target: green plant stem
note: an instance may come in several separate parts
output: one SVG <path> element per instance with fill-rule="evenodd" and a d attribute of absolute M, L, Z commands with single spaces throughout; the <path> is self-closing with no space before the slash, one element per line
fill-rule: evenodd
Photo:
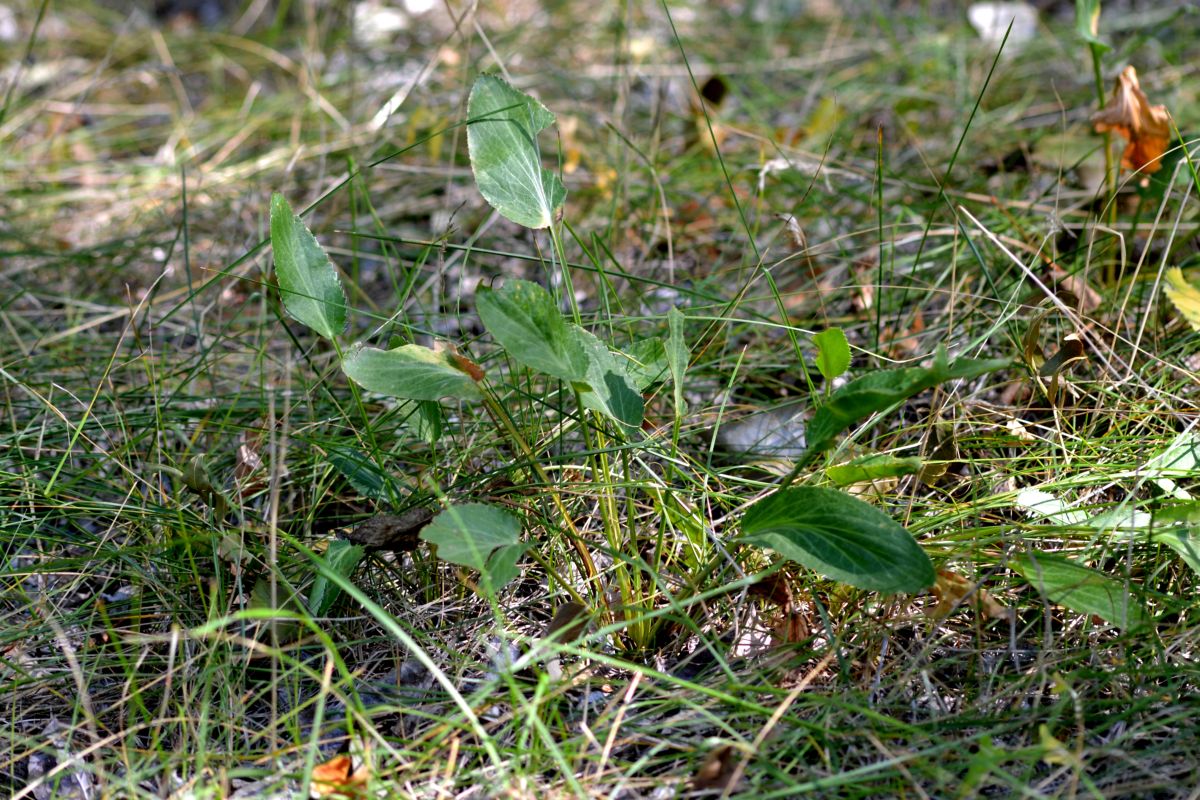
<path fill-rule="evenodd" d="M 538 462 L 532 449 L 517 429 L 511 418 L 491 393 L 485 389 L 481 394 L 485 407 L 494 420 L 502 426 L 513 443 L 526 459 L 542 483 L 550 493 L 551 500 L 561 515 L 570 537 L 580 557 L 581 564 L 589 581 L 596 581 L 598 573 L 586 545 L 574 523 L 559 493 L 547 474 Z"/>
<path fill-rule="evenodd" d="M 1105 207 L 1108 212 L 1110 226 L 1115 225 L 1117 216 L 1116 196 L 1117 192 L 1116 173 L 1113 161 L 1111 133 L 1106 131 L 1103 135 L 1104 144 L 1106 200 Z M 1101 49 L 1093 44 L 1088 44 L 1092 62 L 1094 83 L 1099 107 L 1103 108 L 1105 104 L 1105 90 L 1102 72 Z M 1105 283 L 1110 285 L 1116 281 L 1116 264 L 1111 262 L 1105 265 Z"/>

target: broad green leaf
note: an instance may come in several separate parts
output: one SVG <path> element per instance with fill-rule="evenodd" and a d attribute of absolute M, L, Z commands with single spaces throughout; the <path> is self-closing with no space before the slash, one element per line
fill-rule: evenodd
<path fill-rule="evenodd" d="M 826 474 L 837 486 L 845 486 L 856 483 L 913 474 L 921 470 L 923 463 L 919 457 L 908 457 L 902 458 L 884 454 L 874 454 L 852 460 L 850 463 L 826 467 Z"/>
<path fill-rule="evenodd" d="M 669 334 L 666 348 L 668 362 L 673 384 L 673 398 L 677 414 L 681 415 L 686 413 L 686 402 L 683 396 L 684 379 L 690 357 L 690 352 L 685 339 L 684 328 L 686 317 L 677 308 L 671 308 L 668 313 Z"/>
<path fill-rule="evenodd" d="M 807 461 L 828 447 L 836 436 L 855 422 L 877 412 L 885 410 L 922 391 L 945 381 L 962 378 L 971 378 L 1010 366 L 1012 361 L 1005 359 L 982 359 L 960 358 L 952 364 L 947 364 L 944 350 L 939 349 L 931 367 L 912 367 L 874 372 L 854 380 L 834 392 L 814 415 L 808 427 L 808 448 L 802 461 Z"/>
<path fill-rule="evenodd" d="M 1109 51 L 1112 47 L 1099 38 L 1099 19 L 1101 11 L 1101 0 L 1076 0 L 1076 33 L 1098 53 Z"/>
<path fill-rule="evenodd" d="M 520 542 L 516 544 L 502 546 L 493 551 L 487 562 L 486 570 L 483 574 L 489 582 L 493 591 L 498 590 L 515 578 L 519 576 L 520 572 L 517 563 L 520 558 L 528 548 L 530 543 L 526 542 Z"/>
<path fill-rule="evenodd" d="M 588 362 L 584 390 L 579 394 L 584 405 L 620 423 L 627 437 L 633 436 L 641 426 L 644 410 L 643 400 L 632 379 L 625 359 L 614 355 L 602 341 L 592 334 L 573 324 L 569 328 L 569 335 L 577 341 L 587 356 Z"/>
<path fill-rule="evenodd" d="M 664 379 L 668 373 L 668 364 L 666 346 L 661 337 L 650 337 L 636 341 L 625 349 L 629 373 L 637 391 L 643 392 L 659 381 Z"/>
<path fill-rule="evenodd" d="M 505 217 L 521 225 L 534 229 L 548 227 L 565 200 L 565 188 L 557 176 L 542 166 L 537 134 L 554 123 L 554 115 L 535 99 L 517 90 L 496 75 L 481 75 L 475 82 L 468 100 L 468 142 L 469 156 L 477 185 L 484 198 Z"/>
<path fill-rule="evenodd" d="M 513 358 L 527 367 L 571 383 L 584 380 L 587 369 L 587 358 L 580 343 L 568 333 L 568 325 L 547 291 L 537 284 L 521 280 L 507 280 L 499 290 L 481 286 L 476 294 L 476 308 L 485 327 Z"/>
<path fill-rule="evenodd" d="M 1195 528 L 1175 528 L 1157 532 L 1151 536 L 1152 541 L 1169 546 L 1176 551 L 1194 572 L 1200 575 L 1200 532 Z"/>
<path fill-rule="evenodd" d="M 323 249 L 301 219 L 295 215 L 283 194 L 276 193 L 272 195 L 270 219 L 271 237 L 276 273 L 284 306 L 288 314 L 325 338 L 332 339 L 345 329 L 347 320 L 346 299 L 335 268 Z"/>
<path fill-rule="evenodd" d="M 1049 600 L 1081 613 L 1096 615 L 1123 629 L 1135 628 L 1150 621 L 1146 611 L 1128 592 L 1125 583 L 1062 557 L 1039 554 L 1021 556 L 1011 561 L 1012 567 Z"/>
<path fill-rule="evenodd" d="M 341 577 L 348 579 L 365 554 L 364 548 L 345 540 L 337 539 L 330 543 L 323 557 L 329 569 Z M 308 602 L 309 612 L 315 617 L 322 617 L 330 611 L 342 591 L 322 574 L 318 572 L 309 591 Z"/>
<path fill-rule="evenodd" d="M 434 401 L 447 397 L 467 400 L 479 398 L 479 389 L 472 377 L 457 367 L 452 355 L 414 344 L 409 344 L 390 350 L 366 347 L 358 348 L 347 355 L 342 364 L 343 370 L 353 381 L 369 391 L 410 400 Z"/>
<path fill-rule="evenodd" d="M 812 340 L 818 351 L 817 358 L 817 367 L 826 381 L 831 381 L 841 375 L 848 369 L 851 359 L 851 354 L 847 339 L 842 329 L 836 327 L 827 329 L 813 336 Z"/>
<path fill-rule="evenodd" d="M 885 592 L 918 592 L 933 585 L 936 576 L 929 558 L 907 530 L 877 508 L 837 490 L 806 486 L 780 490 L 752 506 L 743 517 L 743 542 L 769 548 L 825 576 L 860 588 Z"/>
<path fill-rule="evenodd" d="M 385 471 L 381 469 L 366 455 L 355 448 L 344 446 L 334 446 L 329 448 L 327 460 L 350 484 L 354 489 L 364 496 L 373 499 L 383 499 L 387 494 L 387 488 L 392 479 Z"/>
<path fill-rule="evenodd" d="M 510 579 L 515 576 L 514 564 L 520 553 L 513 554 L 513 550 L 506 550 L 504 555 L 497 556 L 496 573 L 489 573 L 489 560 L 499 548 L 512 548 L 520 545 L 521 523 L 515 516 L 500 508 L 478 503 L 449 506 L 424 527 L 419 536 L 423 540 L 437 547 L 437 558 L 488 574 L 494 588 L 498 589 L 504 582 L 500 578 Z"/>

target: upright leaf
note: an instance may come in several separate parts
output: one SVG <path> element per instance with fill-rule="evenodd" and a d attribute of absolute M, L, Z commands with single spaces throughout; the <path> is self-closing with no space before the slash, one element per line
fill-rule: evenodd
<path fill-rule="evenodd" d="M 513 358 L 530 368 L 571 383 L 584 380 L 587 369 L 587 357 L 580 343 L 568 333 L 568 326 L 548 292 L 539 285 L 524 280 L 507 280 L 499 290 L 481 286 L 476 294 L 476 308 L 485 327 Z"/>
<path fill-rule="evenodd" d="M 1152 540 L 1158 543 L 1167 545 L 1177 552 L 1193 571 L 1200 575 L 1200 530 L 1194 527 L 1189 528 L 1174 528 L 1156 533 L 1152 536 Z"/>
<path fill-rule="evenodd" d="M 826 381 L 831 381 L 845 372 L 850 365 L 851 355 L 847 339 L 842 329 L 836 327 L 827 329 L 813 336 L 813 343 L 818 349 L 817 364 L 819 370 Z"/>
<path fill-rule="evenodd" d="M 479 389 L 471 375 L 459 369 L 452 354 L 438 352 L 420 345 L 411 344 L 388 350 L 366 347 L 358 348 L 347 355 L 342 363 L 343 371 L 355 382 L 367 390 L 399 398 L 422 401 L 434 401 L 447 397 L 468 400 L 479 398 Z"/>
<path fill-rule="evenodd" d="M 374 499 L 383 499 L 386 495 L 392 479 L 388 473 L 377 466 L 371 458 L 356 448 L 346 445 L 335 445 L 328 449 L 327 460 L 337 471 L 343 475 L 354 489 L 364 496 Z"/>
<path fill-rule="evenodd" d="M 769 548 L 825 576 L 860 588 L 891 593 L 920 591 L 934 585 L 936 575 L 929 558 L 908 531 L 880 510 L 837 490 L 806 486 L 780 490 L 752 506 L 743 517 L 742 525 L 744 542 Z"/>
<path fill-rule="evenodd" d="M 428 444 L 433 444 L 438 441 L 442 433 L 443 416 L 441 406 L 435 401 L 419 401 L 415 412 L 409 419 L 409 424 L 420 439 Z"/>
<path fill-rule="evenodd" d="M 477 185 L 484 198 L 505 217 L 521 225 L 534 229 L 548 227 L 565 200 L 565 187 L 554 173 L 542 167 L 537 133 L 554 123 L 555 116 L 535 99 L 517 90 L 496 75 L 481 75 L 474 84 L 468 102 L 468 140 L 469 156 Z"/>
<path fill-rule="evenodd" d="M 1043 554 L 1020 556 L 1011 562 L 1014 569 L 1051 601 L 1081 613 L 1096 615 L 1124 629 L 1136 628 L 1148 622 L 1150 617 L 1141 605 L 1129 592 L 1125 583 L 1062 557 Z"/>
<path fill-rule="evenodd" d="M 661 337 L 649 337 L 636 340 L 622 351 L 627 358 L 628 371 L 638 392 L 644 392 L 656 383 L 664 379 L 668 372 L 668 363 L 666 345 Z"/>
<path fill-rule="evenodd" d="M 1101 54 L 1112 48 L 1099 37 L 1099 19 L 1101 11 L 1101 0 L 1076 0 L 1076 32 L 1096 53 Z"/>
<path fill-rule="evenodd" d="M 1164 293 L 1195 331 L 1200 331 L 1200 290 L 1187 281 L 1179 267 L 1173 267 L 1166 270 L 1165 276 Z"/>
<path fill-rule="evenodd" d="M 274 193 L 271 202 L 271 240 L 275 262 L 275 269 L 284 306 L 288 314 L 325 338 L 332 339 L 346 328 L 346 299 L 335 268 L 315 238 L 299 217 L 295 215 L 283 194 Z"/>
<path fill-rule="evenodd" d="M 324 556 L 327 565 L 334 573 L 348 580 L 365 553 L 365 549 L 348 541 L 338 539 L 330 543 Z M 336 585 L 318 571 L 308 595 L 308 608 L 313 617 L 325 616 L 331 609 L 342 591 Z"/>
<path fill-rule="evenodd" d="M 612 353 L 604 343 L 592 334 L 573 324 L 569 328 L 569 334 L 582 348 L 587 355 L 586 390 L 581 392 L 581 399 L 584 405 L 620 423 L 627 437 L 632 436 L 641 426 L 644 410 L 643 400 L 631 376 L 626 361 Z"/>
<path fill-rule="evenodd" d="M 667 357 L 673 385 L 673 399 L 678 415 L 686 414 L 686 402 L 683 395 L 684 379 L 690 356 L 690 352 L 684 336 L 684 324 L 686 320 L 684 314 L 675 308 L 671 308 L 668 313 L 669 336 L 667 342 Z"/>

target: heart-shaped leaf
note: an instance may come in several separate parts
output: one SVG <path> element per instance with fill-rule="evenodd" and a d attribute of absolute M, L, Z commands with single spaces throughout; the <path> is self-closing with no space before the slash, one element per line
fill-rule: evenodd
<path fill-rule="evenodd" d="M 391 350 L 363 347 L 350 352 L 342 362 L 343 370 L 353 381 L 369 391 L 410 400 L 434 401 L 447 397 L 468 400 L 479 398 L 479 389 L 472 376 L 458 368 L 456 358 L 451 354 L 438 352 L 420 345 L 408 344 Z"/>
<path fill-rule="evenodd" d="M 301 219 L 295 215 L 283 194 L 275 193 L 272 197 L 270 214 L 271 240 L 275 262 L 275 271 L 281 291 L 282 300 L 287 313 L 325 338 L 332 339 L 346 328 L 346 299 L 335 268 L 323 249 Z"/>
<path fill-rule="evenodd" d="M 929 558 L 908 531 L 879 509 L 837 490 L 806 486 L 780 490 L 752 506 L 743 517 L 743 542 L 767 547 L 825 576 L 860 588 L 891 593 L 920 591 L 934 585 L 936 575 Z"/>
<path fill-rule="evenodd" d="M 587 369 L 587 357 L 579 341 L 568 333 L 568 326 L 548 292 L 539 285 L 524 280 L 507 280 L 499 290 L 480 287 L 476 295 L 476 308 L 485 327 L 513 358 L 532 369 L 571 383 L 584 380 Z"/>
<path fill-rule="evenodd" d="M 477 186 L 488 203 L 513 222 L 534 229 L 548 227 L 565 200 L 565 188 L 557 176 L 542 166 L 536 134 L 554 123 L 555 116 L 535 99 L 517 90 L 495 75 L 481 75 L 475 82 L 468 100 L 468 113 L 471 119 L 467 130 L 469 155 Z"/>
<path fill-rule="evenodd" d="M 437 547 L 438 558 L 448 562 L 471 568 L 487 575 L 493 588 L 497 589 L 516 575 L 515 562 L 524 549 L 520 540 L 521 522 L 512 514 L 502 509 L 479 503 L 468 503 L 448 507 L 424 527 L 420 534 L 421 539 Z"/>
<path fill-rule="evenodd" d="M 1150 621 L 1145 609 L 1129 592 L 1126 584 L 1098 571 L 1085 567 L 1063 557 L 1038 554 L 1020 556 L 1011 562 L 1012 567 L 1052 602 L 1060 604 L 1077 612 L 1095 615 L 1123 629 L 1136 628 Z"/>

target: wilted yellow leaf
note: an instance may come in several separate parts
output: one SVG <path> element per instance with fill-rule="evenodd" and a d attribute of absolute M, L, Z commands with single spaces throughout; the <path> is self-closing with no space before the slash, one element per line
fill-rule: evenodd
<path fill-rule="evenodd" d="M 1171 302 L 1196 331 L 1200 331 L 1200 290 L 1186 281 L 1180 268 L 1176 267 L 1167 270 L 1165 276 L 1166 280 L 1165 293 Z"/>
<path fill-rule="evenodd" d="M 1127 140 L 1121 163 L 1123 168 L 1150 173 L 1158 171 L 1161 167 L 1161 158 L 1168 146 L 1170 138 L 1170 115 L 1164 105 L 1151 105 L 1140 87 L 1135 67 L 1130 65 L 1120 74 L 1112 96 L 1105 108 L 1093 115 L 1092 121 L 1097 132 L 1114 131 Z"/>

